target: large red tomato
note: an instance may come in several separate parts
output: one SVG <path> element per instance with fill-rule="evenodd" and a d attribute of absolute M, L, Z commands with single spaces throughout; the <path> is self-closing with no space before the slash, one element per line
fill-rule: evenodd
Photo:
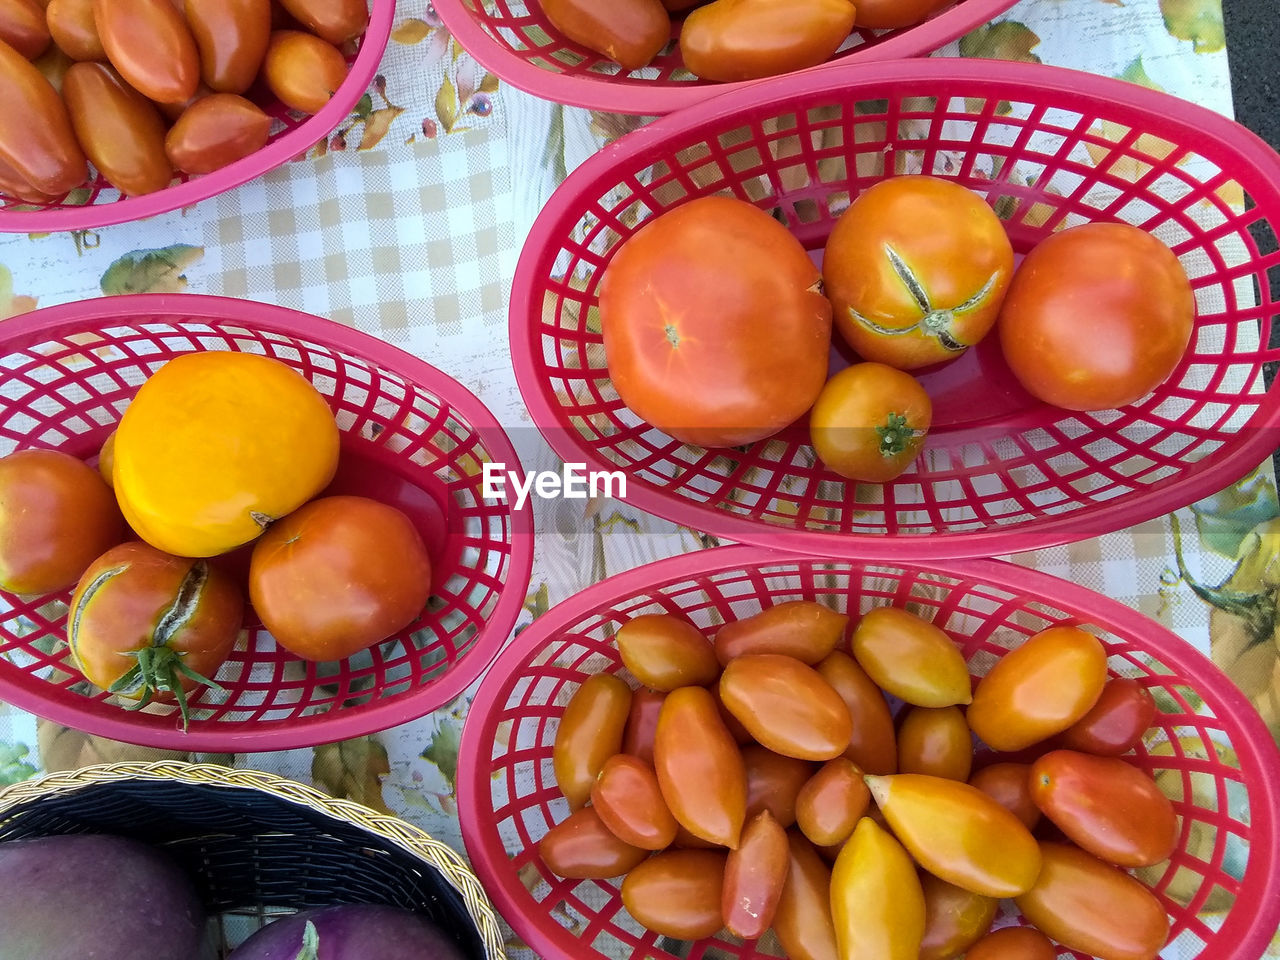
<path fill-rule="evenodd" d="M 824 250 L 823 275 L 834 310 L 834 321 L 844 339 L 864 359 L 907 370 L 952 359 L 985 336 L 994 324 L 1013 271 L 1013 249 L 998 217 L 982 198 L 955 182 L 927 176 L 903 175 L 883 180 L 858 195 L 838 221 Z"/>
<path fill-rule="evenodd" d="M 714 447 L 741 445 L 768 437 L 806 413 L 827 379 L 832 308 L 821 292 L 820 274 L 799 242 L 766 212 L 733 197 L 712 196 L 690 201 L 658 217 L 626 241 L 604 271 L 599 298 L 604 344 L 610 375 L 622 400 L 641 418 L 681 441 Z"/>
<path fill-rule="evenodd" d="M 1110 409 L 1133 403 L 1160 385 L 1174 371 L 1190 340 L 1196 305 L 1190 283 L 1176 256 L 1164 244 L 1137 227 L 1121 223 L 1084 224 L 1050 236 L 1031 250 L 1017 271 L 1001 309 L 998 330 L 1004 357 L 1024 388 L 1039 399 L 1063 408 L 1084 411 Z"/>

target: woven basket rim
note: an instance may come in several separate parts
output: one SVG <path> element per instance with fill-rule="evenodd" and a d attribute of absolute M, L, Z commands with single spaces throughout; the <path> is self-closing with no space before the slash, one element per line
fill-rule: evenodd
<path fill-rule="evenodd" d="M 461 855 L 420 828 L 396 816 L 381 813 L 355 801 L 332 797 L 313 787 L 291 779 L 260 770 L 174 760 L 148 762 L 130 761 L 89 765 L 69 771 L 54 772 L 0 788 L 0 824 L 21 813 L 21 808 L 45 798 L 65 796 L 90 787 L 130 782 L 176 782 L 192 786 L 255 791 L 357 827 L 375 835 L 430 865 L 458 892 L 478 932 L 489 960 L 506 960 L 504 940 L 493 905 L 474 871 Z"/>

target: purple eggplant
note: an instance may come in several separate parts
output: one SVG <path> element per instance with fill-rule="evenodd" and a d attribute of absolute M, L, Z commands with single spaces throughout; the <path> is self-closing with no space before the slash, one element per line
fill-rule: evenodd
<path fill-rule="evenodd" d="M 395 907 L 356 904 L 334 906 L 305 911 L 276 921 L 262 928 L 229 955 L 228 960 L 466 960 L 462 950 L 449 936 L 424 917 Z"/>
<path fill-rule="evenodd" d="M 108 835 L 62 835 L 0 842 L 0 960 L 190 960 L 210 955 L 205 913 L 190 879 L 164 852 L 137 841 Z"/>

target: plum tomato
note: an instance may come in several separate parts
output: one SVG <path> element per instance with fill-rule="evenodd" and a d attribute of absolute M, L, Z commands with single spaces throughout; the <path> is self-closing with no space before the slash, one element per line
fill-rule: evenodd
<path fill-rule="evenodd" d="M 770 653 L 791 656 L 809 665 L 815 665 L 833 651 L 843 637 L 849 618 L 817 602 L 800 600 L 779 603 L 749 617 L 727 623 L 718 630 L 714 639 L 715 652 L 722 666 L 737 656 L 750 653 Z"/>
<path fill-rule="evenodd" d="M 796 823 L 798 797 L 801 790 L 815 772 L 815 765 L 811 762 L 777 754 L 758 744 L 752 743 L 741 749 L 747 784 L 746 816 L 750 818 L 766 808 L 785 829 Z"/>
<path fill-rule="evenodd" d="M 39 596 L 73 587 L 93 561 L 124 538 L 126 528 L 113 496 L 97 472 L 72 455 L 56 450 L 34 449 L 14 452 L 0 459 L 0 589 L 13 594 Z"/>
<path fill-rule="evenodd" d="M 569 39 L 617 63 L 628 71 L 637 70 L 647 65 L 667 44 L 671 36 L 670 19 L 660 0 L 615 0 L 606 6 L 587 0 L 541 0 L 540 7 L 549 21 Z"/>
<path fill-rule="evenodd" d="M 261 72 L 271 93 L 286 106 L 303 114 L 316 114 L 328 103 L 348 74 L 347 60 L 336 47 L 314 35 L 298 30 L 276 30 L 270 36 Z"/>
<path fill-rule="evenodd" d="M 35 0 L 0 0 L 0 41 L 6 42 L 28 60 L 33 60 L 40 56 L 50 44 L 51 38 L 43 6 Z"/>
<path fill-rule="evenodd" d="M 338 46 L 361 35 L 368 25 L 369 13 L 367 0 L 278 0 L 283 9 L 309 30 L 330 43 Z M 193 0 L 186 0 L 189 8 Z"/>
<path fill-rule="evenodd" d="M 1052 942 L 1037 929 L 1027 926 L 1014 926 L 1002 928 L 989 934 L 974 944 L 965 955 L 965 960 L 1056 960 L 1058 953 Z"/>
<path fill-rule="evenodd" d="M 557 785 L 568 801 L 571 810 L 576 810 L 586 804 L 601 770 L 608 759 L 619 753 L 632 699 L 631 690 L 621 678 L 610 674 L 596 674 L 583 681 L 567 704 L 560 718 L 552 753 L 553 769 Z"/>
<path fill-rule="evenodd" d="M 823 274 L 837 329 L 861 358 L 908 370 L 952 359 L 982 339 L 992 328 L 1014 271 L 1014 253 L 1001 221 L 981 197 L 955 182 L 924 175 L 901 175 L 882 180 L 859 194 L 837 221 L 824 249 Z"/>
<path fill-rule="evenodd" d="M 50 0 L 45 10 L 47 24 L 54 43 L 74 61 L 103 61 L 107 58 L 93 18 L 93 0 Z"/>
<path fill-rule="evenodd" d="M 897 736 L 899 756 L 898 772 L 923 774 L 962 781 L 968 781 L 973 761 L 973 747 L 969 728 L 959 707 L 952 706 L 940 708 L 911 707 L 905 712 Z"/>
<path fill-rule="evenodd" d="M 951 3 L 951 0 L 858 0 L 856 7 L 855 25 L 867 29 L 892 29 L 908 27 L 920 22 Z"/>
<path fill-rule="evenodd" d="M 59 196 L 86 182 L 88 175 L 86 159 L 77 141 L 66 109 L 57 91 L 39 69 L 6 43 L 0 42 L 0 175 L 6 192 L 21 199 L 46 200 Z"/>
<path fill-rule="evenodd" d="M 772 654 L 750 654 L 732 659 L 721 674 L 719 689 L 725 705 L 758 742 L 777 753 L 806 760 L 825 761 L 840 755 L 848 746 L 852 732 L 852 721 L 842 699 L 814 669 L 794 658 Z"/>
<path fill-rule="evenodd" d="M 219 169 L 256 152 L 267 143 L 272 119 L 252 102 L 238 95 L 226 93 L 212 93 L 196 100 L 183 110 L 163 140 L 164 152 L 174 167 L 188 174 L 205 174 Z"/>
<path fill-rule="evenodd" d="M 844 754 L 867 774 L 891 774 L 897 771 L 897 757 L 896 736 L 893 718 L 882 691 L 851 656 L 836 649 L 815 667 L 818 672 L 839 695 L 850 714 L 853 732 Z"/>
<path fill-rule="evenodd" d="M 665 693 L 644 689 L 633 692 L 620 750 L 622 753 L 636 757 L 649 764 L 653 764 L 653 745 L 659 716 L 665 697 Z"/>
<path fill-rule="evenodd" d="M 685 67 L 702 79 L 727 82 L 753 80 L 815 66 L 829 59 L 848 37 L 854 24 L 855 9 L 852 0 L 796 0 L 783 4 L 768 0 L 716 0 L 689 13 L 680 32 L 679 44 Z"/>
<path fill-rule="evenodd" d="M 795 831 L 788 831 L 789 865 L 773 921 L 773 929 L 787 957 L 791 960 L 837 960 L 838 956 L 832 912 L 830 891 L 831 871 L 809 842 Z"/>
<path fill-rule="evenodd" d="M 627 843 L 650 850 L 662 850 L 674 841 L 678 825 L 666 806 L 652 766 L 637 758 L 617 753 L 605 762 L 591 791 L 591 804 L 610 831 Z"/>
<path fill-rule="evenodd" d="M 186 100 L 193 95 L 200 81 L 200 64 L 198 48 L 182 13 L 171 0 L 93 0 L 94 21 L 102 44 L 112 65 L 131 86 L 146 97 L 159 103 L 173 103 Z"/>
<path fill-rule="evenodd" d="M 264 59 L 271 30 L 271 0 L 185 0 L 185 15 L 200 55 L 201 75 L 204 82 L 212 91 L 241 95 L 252 86 Z M 361 9 L 368 15 L 363 0 L 355 0 Z"/>
<path fill-rule="evenodd" d="M 539 843 L 539 855 L 548 868 L 561 877 L 572 879 L 605 879 L 623 876 L 648 857 L 651 851 L 625 843 L 608 830 L 594 808 L 584 807 L 571 814 L 567 819 L 552 827 Z"/>
<path fill-rule="evenodd" d="M 999 904 L 997 899 L 970 892 L 927 873 L 921 873 L 921 881 L 925 902 L 926 923 L 919 960 L 949 960 L 960 955 L 987 933 L 993 923 Z"/>
<path fill-rule="evenodd" d="M 1108 862 L 1123 867 L 1151 866 L 1168 858 L 1177 846 L 1179 833 L 1178 818 L 1171 803 L 1148 773 L 1120 758 L 1100 757 L 1069 750 L 1055 750 L 1038 758 L 1030 767 L 1030 793 L 1037 806 L 1069 839 L 1088 852 Z"/>
<path fill-rule="evenodd" d="M 1083 717 L 1061 734 L 1057 742 L 1062 747 L 1102 756 L 1119 756 L 1131 750 L 1142 738 L 1154 719 L 1156 708 L 1155 701 L 1145 686 L 1133 678 L 1114 677 L 1106 682 L 1096 703 Z"/>
<path fill-rule="evenodd" d="M 922 887 L 910 855 L 897 840 L 868 817 L 863 817 L 839 852 L 832 871 L 830 897 L 839 956 L 843 958 L 876 958 L 880 960 L 918 960 L 925 927 L 925 903 Z"/>
<path fill-rule="evenodd" d="M 1197 306 L 1190 282 L 1176 255 L 1164 243 L 1137 227 L 1123 223 L 1088 223 L 1049 235 L 1029 252 L 1017 270 L 1001 309 L 998 330 L 1003 356 L 1020 384 L 1037 399 L 1066 409 L 1092 411 L 1117 408 L 1135 402 L 1166 381 L 1180 362 L 1191 336 Z"/>
<path fill-rule="evenodd" d="M 723 927 L 721 900 L 727 856 L 724 852 L 709 850 L 669 850 L 653 856 L 633 868 L 621 883 L 621 899 L 628 912 L 645 927 L 661 935 L 681 940 L 694 940 L 712 936 Z"/>
<path fill-rule="evenodd" d="M 870 796 L 861 771 L 848 757 L 840 756 L 827 762 L 803 785 L 796 798 L 796 824 L 807 839 L 820 847 L 842 844 L 848 838 L 868 807 Z"/>
<path fill-rule="evenodd" d="M 108 63 L 78 62 L 69 68 L 64 78 L 62 93 L 78 139 L 89 158 L 108 181 L 125 195 L 137 196 L 163 189 L 172 181 L 173 170 L 165 154 L 165 121 L 155 105 L 132 87 Z"/>
<path fill-rule="evenodd" d="M 971 730 L 994 750 L 1009 752 L 1022 750 L 1070 727 L 1094 706 L 1107 679 L 1107 653 L 1098 638 L 1075 626 L 1059 626 L 1044 629 L 1004 655 L 978 684 L 966 715 Z"/>
<path fill-rule="evenodd" d="M 725 927 L 732 935 L 746 939 L 759 939 L 772 924 L 790 863 L 789 848 L 786 831 L 767 810 L 762 810 L 748 821 L 743 830 L 738 848 L 729 852 L 726 859 L 721 908 Z"/>
<path fill-rule="evenodd" d="M 617 629 L 614 640 L 624 665 L 645 686 L 660 692 L 668 692 L 682 686 L 705 686 L 716 681 L 720 672 L 720 665 L 710 641 L 691 622 L 669 614 L 646 614 L 631 618 Z"/>
<path fill-rule="evenodd" d="M 1013 762 L 997 762 L 984 767 L 970 775 L 969 783 L 989 796 L 1016 816 L 1029 829 L 1034 829 L 1041 817 L 1041 811 L 1031 796 L 1030 781 L 1030 764 Z"/>
<path fill-rule="evenodd" d="M 622 401 L 641 419 L 681 441 L 709 447 L 735 446 L 765 439 L 796 420 L 810 408 L 827 378 L 832 308 L 822 293 L 819 272 L 798 240 L 764 210 L 730 196 L 707 196 L 684 203 L 651 220 L 621 245 L 605 269 L 598 292 L 607 370 Z"/>
<path fill-rule="evenodd" d="M 852 652 L 858 663 L 871 679 L 886 692 L 912 705 L 935 708 L 968 703 L 972 700 L 970 674 L 963 656 L 954 641 L 936 625 L 900 607 L 884 606 L 871 609 L 862 616 L 853 633 Z"/>
<path fill-rule="evenodd" d="M 817 456 L 828 469 L 845 478 L 868 483 L 885 483 L 902 474 L 918 456 L 932 421 L 932 404 L 923 387 L 909 374 L 884 364 L 867 362 L 855 364 L 837 373 L 825 384 L 810 413 L 810 439 Z"/>
<path fill-rule="evenodd" d="M 254 545 L 249 569 L 249 597 L 264 626 L 281 646 L 307 661 L 341 660 L 399 633 L 422 615 L 432 590 L 432 566 L 427 550 L 411 520 L 398 508 L 365 497 L 331 496 L 311 501 L 275 523 Z"/>

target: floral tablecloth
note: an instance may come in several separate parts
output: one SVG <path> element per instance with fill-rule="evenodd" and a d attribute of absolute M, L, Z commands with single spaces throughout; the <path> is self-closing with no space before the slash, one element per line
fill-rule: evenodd
<path fill-rule="evenodd" d="M 527 468 L 555 468 L 558 461 L 532 426 L 517 390 L 506 345 L 506 298 L 521 241 L 549 195 L 573 167 L 644 120 L 562 107 L 508 88 L 459 47 L 425 0 L 401 0 L 384 64 L 366 102 L 343 127 L 306 157 L 220 198 L 144 222 L 75 233 L 0 236 L 0 319 L 41 306 L 106 294 L 152 291 L 192 291 L 268 301 L 331 317 L 428 359 L 479 395 L 508 430 Z M 1015 556 L 1013 560 L 1080 583 L 1149 614 L 1207 653 L 1244 689 L 1280 738 L 1280 649 L 1271 638 L 1278 586 L 1267 562 L 1280 558 L 1280 508 L 1269 463 L 1242 481 L 1184 512 L 1178 525 L 1165 518 L 1078 544 Z M 1073 67 L 1158 88 L 1231 115 L 1229 71 L 1220 0 L 1022 0 L 1002 17 L 943 49 L 938 55 L 1028 60 Z M 271 770 L 399 814 L 461 850 L 454 781 L 460 732 L 470 701 L 469 693 L 429 717 L 367 738 L 305 750 L 213 758 L 222 762 Z M 522 625 L 589 583 L 647 561 L 713 545 L 712 539 L 655 519 L 620 501 L 537 501 L 538 547 Z M 154 752 L 85 737 L 0 704 L 0 784 L 100 760 L 153 756 Z M 1257 560 L 1231 586 L 1265 599 L 1266 623 L 1250 632 L 1212 605 L 1213 591 L 1194 588 L 1175 563 L 1175 528 L 1197 588 L 1224 580 L 1239 554 Z"/>

